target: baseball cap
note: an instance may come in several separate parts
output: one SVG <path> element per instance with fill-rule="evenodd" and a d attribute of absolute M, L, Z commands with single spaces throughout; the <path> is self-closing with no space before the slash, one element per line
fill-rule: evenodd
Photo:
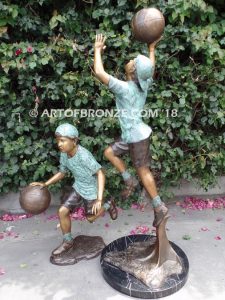
<path fill-rule="evenodd" d="M 57 127 L 55 131 L 55 134 L 58 134 L 65 137 L 74 138 L 78 138 L 79 134 L 77 128 L 74 126 L 68 123 L 64 123 L 66 124 L 62 124 Z"/>

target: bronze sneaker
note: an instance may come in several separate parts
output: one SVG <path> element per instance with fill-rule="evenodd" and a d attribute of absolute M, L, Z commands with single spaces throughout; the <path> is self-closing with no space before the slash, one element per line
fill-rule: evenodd
<path fill-rule="evenodd" d="M 136 188 L 137 188 L 139 184 L 138 180 L 134 177 L 131 177 L 131 178 L 125 181 L 125 189 L 121 192 L 121 196 L 123 200 L 125 200 L 131 196 L 134 192 Z"/>
<path fill-rule="evenodd" d="M 155 227 L 158 227 L 166 216 L 168 215 L 168 208 L 164 205 L 166 204 L 162 203 L 161 208 L 157 213 L 154 209 L 154 220 L 152 225 Z"/>
<path fill-rule="evenodd" d="M 118 216 L 118 212 L 117 209 L 115 202 L 113 198 L 112 198 L 107 202 L 111 205 L 110 206 L 108 210 L 109 213 L 112 220 L 116 220 Z"/>
<path fill-rule="evenodd" d="M 63 243 L 55 249 L 52 251 L 52 255 L 54 255 L 54 256 L 62 254 L 62 253 L 67 251 L 71 248 L 72 248 L 74 243 L 73 240 L 71 242 L 67 241 L 63 241 Z"/>

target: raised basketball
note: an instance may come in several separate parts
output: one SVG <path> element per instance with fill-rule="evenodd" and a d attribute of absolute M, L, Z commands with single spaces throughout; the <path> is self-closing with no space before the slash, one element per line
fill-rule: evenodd
<path fill-rule="evenodd" d="M 20 199 L 19 199 L 21 207 L 28 213 L 35 214 L 39 214 L 45 211 L 49 206 L 50 205 L 51 197 L 50 193 L 46 187 L 42 188 L 41 186 L 27 186 L 27 187 L 23 189 L 20 193 Z"/>
<path fill-rule="evenodd" d="M 144 42 L 149 44 L 153 42 L 159 38 L 162 34 L 164 30 L 165 24 L 165 20 L 163 15 L 158 9 L 154 8 L 144 8 L 137 12 L 132 19 L 131 25 L 134 36 L 138 41 Z"/>

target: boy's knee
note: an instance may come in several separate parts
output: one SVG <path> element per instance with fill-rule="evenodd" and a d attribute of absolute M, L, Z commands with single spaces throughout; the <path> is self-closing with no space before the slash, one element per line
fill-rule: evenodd
<path fill-rule="evenodd" d="M 108 146 L 110 147 L 107 147 L 104 151 L 104 156 L 107 158 L 109 158 L 113 156 L 113 151 L 112 147 Z"/>
<path fill-rule="evenodd" d="M 149 174 L 150 172 L 149 168 L 144 166 L 145 167 L 137 167 L 136 170 L 138 175 L 142 178 Z"/>
<path fill-rule="evenodd" d="M 59 217 L 64 217 L 68 216 L 70 212 L 68 208 L 64 206 L 61 206 L 59 209 L 58 213 Z"/>

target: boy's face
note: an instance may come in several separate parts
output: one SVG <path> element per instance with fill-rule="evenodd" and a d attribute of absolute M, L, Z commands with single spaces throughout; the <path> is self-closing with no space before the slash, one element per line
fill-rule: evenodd
<path fill-rule="evenodd" d="M 135 70 L 135 64 L 134 60 L 130 60 L 125 66 L 125 70 L 126 74 L 133 74 Z"/>
<path fill-rule="evenodd" d="M 76 146 L 75 140 L 71 139 L 67 137 L 57 136 L 59 137 L 56 137 L 57 144 L 60 151 L 60 152 L 69 153 L 74 150 L 74 149 Z"/>

